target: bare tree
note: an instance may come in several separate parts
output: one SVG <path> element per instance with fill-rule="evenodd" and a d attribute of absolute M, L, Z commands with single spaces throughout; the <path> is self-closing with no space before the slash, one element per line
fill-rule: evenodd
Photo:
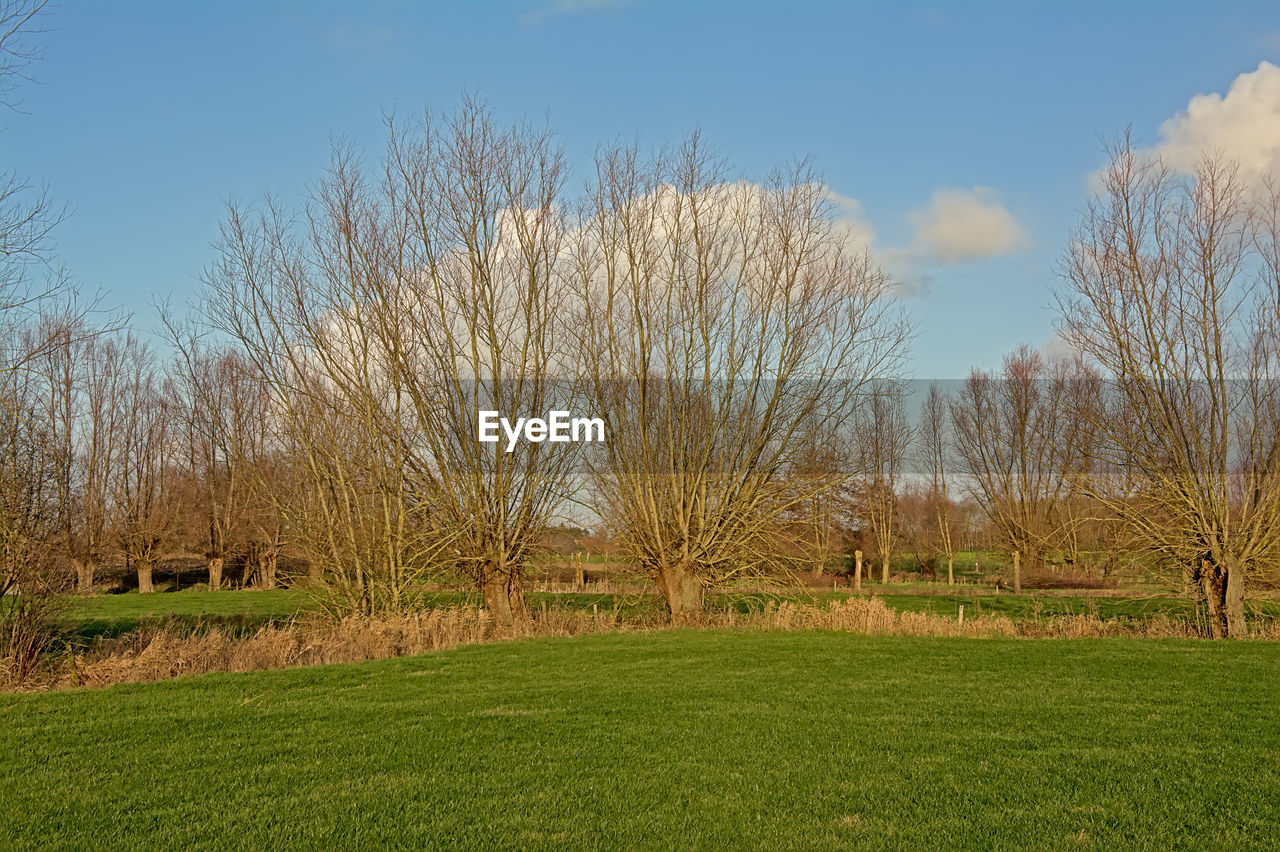
<path fill-rule="evenodd" d="M 45 388 L 38 372 L 30 368 L 31 358 L 23 358 L 16 369 L 0 370 L 0 677 L 14 685 L 21 685 L 62 634 L 55 592 L 61 589 L 50 547 L 57 535 L 57 497 L 50 485 L 56 461 L 50 448 L 42 398 Z"/>
<path fill-rule="evenodd" d="M 375 342 L 362 323 L 370 306 L 356 296 L 362 254 L 333 247 L 333 238 L 342 239 L 344 223 L 330 221 L 323 209 L 312 208 L 305 232 L 295 235 L 289 217 L 268 202 L 257 217 L 232 206 L 222 228 L 219 260 L 205 276 L 209 290 L 207 309 L 214 326 L 234 339 L 254 380 L 269 392 L 265 412 L 289 472 L 272 483 L 292 482 L 294 488 L 266 492 L 338 608 L 365 613 L 402 606 L 407 576 L 414 568 L 412 535 L 421 525 L 424 505 L 413 499 L 403 452 L 407 442 L 394 407 L 403 397 L 398 387 L 389 386 L 385 369 L 376 361 Z"/>
<path fill-rule="evenodd" d="M 52 469 L 55 461 L 49 450 L 47 421 L 43 418 L 40 398 L 44 389 L 37 372 L 25 367 L 0 372 L 0 596 L 20 588 L 23 583 L 34 581 L 37 567 L 56 528 L 56 496 L 50 487 Z"/>
<path fill-rule="evenodd" d="M 620 542 L 661 590 L 673 615 L 700 608 L 705 590 L 778 563 L 773 536 L 781 520 L 806 494 L 784 475 L 804 445 L 804 430 L 827 418 L 839 423 L 869 377 L 892 370 L 903 351 L 908 329 L 890 299 L 891 280 L 864 254 L 851 250 L 831 216 L 828 193 L 805 164 L 773 174 L 763 186 L 731 181 L 695 134 L 674 150 L 645 159 L 634 146 L 606 149 L 597 156 L 596 177 L 574 238 L 573 273 L 582 306 L 579 345 L 590 407 L 606 424 L 607 441 L 591 461 L 601 512 L 620 529 Z M 813 480 L 816 490 L 831 487 L 825 479 Z"/>
<path fill-rule="evenodd" d="M 32 36 L 41 34 L 40 17 L 47 5 L 47 0 L 0 0 L 0 105 L 15 109 L 17 103 L 12 99 L 13 93 L 20 84 L 31 79 L 27 71 L 28 66 L 42 57 L 43 51 L 39 45 L 32 43 Z"/>
<path fill-rule="evenodd" d="M 952 510 L 948 479 L 948 469 L 952 462 L 949 412 L 947 395 L 936 383 L 931 385 L 921 409 L 921 422 L 918 432 L 923 459 L 930 478 L 928 494 L 938 534 L 938 540 L 943 558 L 946 560 L 948 585 L 954 585 L 954 549 L 952 533 Z"/>
<path fill-rule="evenodd" d="M 879 381 L 873 385 L 867 398 L 858 408 L 854 416 L 855 430 L 856 463 L 864 514 L 872 529 L 881 563 L 881 583 L 888 583 L 890 576 L 890 559 L 897 537 L 897 520 L 898 488 L 904 462 L 912 441 L 913 431 L 906 414 L 902 387 L 895 382 Z"/>
<path fill-rule="evenodd" d="M 274 415 L 307 485 L 303 512 L 289 522 L 355 605 L 366 611 L 382 600 L 397 605 L 413 587 L 411 574 L 450 567 L 473 581 L 498 619 L 511 620 L 522 611 L 522 576 L 567 494 L 572 458 L 562 445 L 485 443 L 477 435 L 480 410 L 495 410 L 510 418 L 544 415 L 572 399 L 574 373 L 566 368 L 559 331 L 568 315 L 556 261 L 561 251 L 563 158 L 548 132 L 523 125 L 500 128 L 484 106 L 469 100 L 453 116 L 428 117 L 408 131 L 391 120 L 384 171 L 376 181 L 368 177 L 348 150 L 339 148 L 297 234 L 288 217 L 269 204 L 255 220 L 233 207 L 224 226 L 221 261 L 208 277 L 216 324 L 236 340 L 271 394 Z"/>
<path fill-rule="evenodd" d="M 13 325 L 16 309 L 32 306 L 42 298 L 65 288 L 65 278 L 55 273 L 47 286 L 32 288 L 31 283 L 31 268 L 49 265 L 52 250 L 51 231 L 65 216 L 65 210 L 58 207 L 45 189 L 35 187 L 11 169 L 0 170 L 0 334 L 16 335 Z M 28 80 L 27 67 L 41 56 L 42 50 L 31 38 L 40 33 L 39 19 L 46 5 L 45 0 L 0 0 L 0 106 L 12 108 L 17 104 L 11 97 L 19 84 Z M 26 353 L 32 358 L 39 352 L 39 348 Z"/>
<path fill-rule="evenodd" d="M 1256 194 L 1240 180 L 1235 165 L 1219 157 L 1205 157 L 1188 178 L 1176 173 L 1160 159 L 1136 150 L 1126 137 L 1111 149 L 1099 196 L 1089 206 L 1063 260 L 1062 334 L 1072 345 L 1096 361 L 1110 383 L 1109 405 L 1087 412 L 1101 439 L 1096 455 L 1108 475 L 1091 477 L 1091 494 L 1123 521 L 1129 533 L 1182 570 L 1189 581 L 1204 590 L 1214 636 L 1241 636 L 1247 632 L 1244 603 L 1249 573 L 1276 561 L 1280 522 L 1280 446 L 1277 433 L 1280 309 L 1275 246 L 1275 193 Z"/>
<path fill-rule="evenodd" d="M 823 417 L 821 423 L 803 429 L 802 446 L 795 455 L 786 474 L 786 481 L 793 482 L 799 497 L 789 515 L 788 529 L 795 549 L 808 558 L 815 579 L 821 577 L 826 565 L 847 537 L 848 533 L 843 523 L 847 510 L 843 485 L 848 479 L 849 456 L 848 437 L 839 426 Z"/>
<path fill-rule="evenodd" d="M 125 350 L 114 336 L 103 335 L 76 317 L 58 313 L 47 321 L 53 326 L 40 330 L 44 352 L 35 367 L 43 372 L 47 390 L 46 403 L 50 445 L 54 460 L 51 482 L 57 494 L 61 547 L 76 569 L 78 590 L 85 593 L 93 591 L 95 572 L 110 550 L 113 474 L 111 466 L 117 457 L 121 412 L 117 401 L 122 389 Z"/>
<path fill-rule="evenodd" d="M 168 398 L 173 389 L 164 387 L 164 378 L 150 349 L 130 335 L 121 344 L 121 374 L 115 416 L 119 435 L 115 443 L 115 458 L 111 464 L 114 481 L 114 501 L 117 517 L 114 525 L 122 549 L 137 571 L 139 593 L 154 592 L 153 573 L 154 565 L 174 521 L 175 511 L 170 492 L 173 439 L 171 403 Z"/>
<path fill-rule="evenodd" d="M 184 450 L 175 459 L 193 493 L 191 509 L 200 520 L 210 590 L 221 588 L 225 560 L 236 536 L 244 534 L 251 491 L 251 475 L 240 452 L 255 426 L 252 422 L 257 387 L 248 377 L 235 352 L 210 348 L 190 329 L 181 329 L 176 323 L 166 320 L 178 354 L 173 381 L 177 396 L 174 402 L 174 427 Z"/>
<path fill-rule="evenodd" d="M 950 403 L 957 453 L 973 494 L 1011 552 L 1017 552 L 1031 564 L 1040 564 L 1051 549 L 1061 546 L 1073 527 L 1070 518 L 1063 509 L 1077 485 L 1090 432 L 1081 425 L 1072 391 L 1074 368 L 1067 361 L 1047 365 L 1038 352 L 1024 346 L 1007 356 L 999 376 L 975 369 Z"/>
<path fill-rule="evenodd" d="M 275 589 L 279 581 L 280 558 L 290 535 L 288 514 L 278 508 L 298 499 L 301 493 L 285 452 L 287 443 L 279 433 L 280 419 L 273 416 L 270 390 L 259 381 L 244 358 L 231 350 L 219 355 L 217 372 L 231 390 L 223 392 L 226 452 L 231 466 L 238 471 L 237 524 L 244 539 L 245 581 L 263 589 Z"/>
<path fill-rule="evenodd" d="M 568 410 L 575 400 L 577 370 L 571 359 L 568 332 L 573 310 L 560 256 L 567 250 L 562 193 L 567 174 L 564 158 L 549 129 L 522 124 L 499 126 L 486 106 L 469 99 L 451 116 L 426 118 L 408 133 L 390 121 L 387 185 L 396 224 L 392 242 L 398 246 L 397 289 L 380 300 L 392 308 L 381 337 L 406 391 L 417 440 L 411 458 L 416 479 L 429 487 L 439 527 L 450 531 L 455 567 L 481 590 L 487 607 L 504 622 L 523 613 L 523 576 L 532 557 L 542 550 L 546 531 L 567 519 L 562 514 L 575 482 L 577 453 L 571 443 L 482 442 L 478 438 L 478 414 L 484 409 L 509 418 L 546 416 L 551 410 Z"/>

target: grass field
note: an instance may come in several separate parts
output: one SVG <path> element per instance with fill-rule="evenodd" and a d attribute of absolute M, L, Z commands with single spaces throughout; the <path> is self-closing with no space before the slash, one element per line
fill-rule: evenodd
<path fill-rule="evenodd" d="M 212 625 L 248 632 L 267 623 L 287 619 L 318 606 L 305 592 L 283 589 L 271 591 L 189 591 L 148 595 L 122 594 L 70 598 L 64 618 L 73 637 L 84 641 L 96 636 L 116 636 L 131 630 L 146 622 L 164 622 L 186 631 Z M 1017 620 L 1042 616 L 1092 614 L 1104 619 L 1139 620 L 1161 614 L 1175 618 L 1192 618 L 1194 608 L 1188 599 L 1169 597 L 1080 596 L 1060 594 L 982 594 L 961 592 L 952 594 L 901 592 L 893 587 L 874 589 L 891 609 L 956 616 L 962 604 L 968 615 L 1001 614 Z M 537 610 L 541 605 L 612 611 L 616 607 L 623 616 L 660 615 L 665 609 L 658 595 L 622 595 L 587 593 L 533 593 L 526 595 L 528 605 Z M 848 596 L 844 591 L 789 596 L 754 594 L 713 596 L 710 605 L 744 610 L 764 607 L 768 601 L 791 599 L 820 604 Z M 429 593 L 425 602 L 428 606 L 480 605 L 479 594 L 443 591 Z M 1250 601 L 1251 616 L 1255 619 L 1280 619 L 1280 599 Z"/>
<path fill-rule="evenodd" d="M 0 846 L 253 848 L 457 845 L 472 847 L 791 846 L 1095 848 L 1184 846 L 1226 848 L 1274 846 L 1280 817 L 1280 648 L 1274 644 L 1137 640 L 1031 641 L 877 638 L 825 633 L 676 631 L 487 645 L 373 663 L 194 678 L 100 691 L 0 696 Z"/>
<path fill-rule="evenodd" d="M 311 599 L 303 592 L 286 589 L 268 591 L 218 591 L 196 590 L 145 595 L 131 593 L 68 598 L 63 618 L 74 636 L 84 639 L 100 636 L 114 636 L 134 629 L 148 621 L 164 621 L 190 630 L 205 623 L 251 631 L 271 621 L 289 618 L 311 605 Z"/>

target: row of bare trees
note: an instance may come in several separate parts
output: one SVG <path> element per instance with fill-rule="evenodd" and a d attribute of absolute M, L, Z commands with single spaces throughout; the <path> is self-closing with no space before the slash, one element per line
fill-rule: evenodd
<path fill-rule="evenodd" d="M 153 568 L 160 555 L 200 553 L 206 557 L 212 588 L 221 585 L 221 568 L 229 549 L 252 550 L 255 564 L 279 552 L 279 526 L 273 524 L 252 478 L 266 480 L 262 410 L 254 408 L 260 396 L 231 352 L 187 351 L 171 364 L 162 363 L 153 349 L 131 334 L 87 326 L 80 317 L 58 314 L 44 317 L 24 333 L 28 354 L 21 365 L 7 370 L 6 495 L 14 505 L 5 515 L 10 539 L 28 541 L 26 549 L 71 566 L 80 591 L 93 591 L 96 574 L 104 564 L 123 559 L 136 569 L 139 591 L 153 591 Z M 7 563 L 7 575 L 18 578 L 24 559 L 16 554 Z M 274 586 L 274 558 L 268 558 L 260 583 Z"/>
<path fill-rule="evenodd" d="M 1063 257 L 1060 334 L 1076 354 L 1050 361 L 1026 347 L 1009 354 L 998 372 L 976 370 L 952 393 L 930 387 L 915 435 L 902 416 L 902 394 L 873 401 L 871 422 L 860 423 L 855 443 L 865 496 L 860 508 L 883 560 L 900 539 L 893 512 L 905 496 L 894 482 L 915 445 L 925 496 L 938 527 L 935 549 L 951 564 L 954 553 L 949 515 L 957 506 L 952 494 L 968 495 L 982 510 L 1003 548 L 1037 564 L 1051 551 L 1074 564 L 1129 554 L 1153 570 L 1180 577 L 1205 606 L 1214 636 L 1243 635 L 1246 631 L 1245 591 L 1254 579 L 1280 571 L 1280 185 L 1266 181 L 1247 183 L 1229 160 L 1207 155 L 1192 175 L 1181 174 L 1125 139 L 1112 150 L 1095 199 Z M 916 547 L 924 538 L 915 524 Z"/>
<path fill-rule="evenodd" d="M 1034 564 L 1054 553 L 1075 564 L 1126 548 L 1178 574 L 1204 598 L 1216 634 L 1241 634 L 1249 579 L 1277 565 L 1280 509 L 1277 373 L 1280 369 L 1280 198 L 1274 186 L 1245 184 L 1227 161 L 1208 157 L 1194 175 L 1180 175 L 1126 141 L 1113 150 L 1100 192 L 1063 258 L 1060 331 L 1077 355 L 1052 361 L 1025 347 L 1010 354 L 998 372 L 977 371 L 951 392 L 931 386 L 914 418 L 900 370 L 911 332 L 887 276 L 834 213 L 829 192 L 805 162 L 777 170 L 759 184 L 738 179 L 696 134 L 658 152 L 624 144 L 602 147 L 583 191 L 571 195 L 565 158 L 548 128 L 498 124 L 483 105 L 469 100 L 452 114 L 388 121 L 386 150 L 374 166 L 341 144 L 300 210 L 274 200 L 230 206 L 192 318 L 164 317 L 171 357 L 62 300 L 47 238 L 60 213 L 10 173 L 0 176 L 0 318 L 6 340 L 0 374 L 0 551 L 8 588 L 28 565 L 64 566 L 87 592 L 104 563 L 124 559 L 148 592 L 161 556 L 201 553 L 215 589 L 234 556 L 258 585 L 273 587 L 285 551 L 306 563 L 338 609 L 365 613 L 409 607 L 430 578 L 466 581 L 502 621 L 521 615 L 525 574 L 553 526 L 586 520 L 602 527 L 653 581 L 677 616 L 700 608 L 706 591 L 755 574 L 823 567 L 856 532 L 888 581 L 893 553 L 908 546 L 954 573 L 957 542 L 974 540 L 973 506 L 998 545 Z M 600 418 L 607 437 L 601 444 L 478 441 L 480 411 L 518 419 L 566 409 Z M 6 3 L 0 17 L 22 27 L 41 3 Z M 17 68 L 31 55 L 0 40 L 0 58 Z"/>
<path fill-rule="evenodd" d="M 546 530 L 587 505 L 660 588 L 674 614 L 699 608 L 706 588 L 776 564 L 775 538 L 789 513 L 831 486 L 837 471 L 809 478 L 787 476 L 827 422 L 842 419 L 873 377 L 893 370 L 904 353 L 907 326 L 891 298 L 889 277 L 849 243 L 833 214 L 827 191 L 804 163 L 776 173 L 762 185 L 735 181 L 695 134 L 678 147 L 648 154 L 631 145 L 604 149 L 597 155 L 595 176 L 578 200 L 565 196 L 565 162 L 549 131 L 525 125 L 498 127 L 485 107 L 469 102 L 452 115 L 388 123 L 388 148 L 375 174 L 341 148 L 300 216 L 267 201 L 255 209 L 231 207 L 208 283 L 207 319 L 243 353 L 297 473 L 290 528 L 309 559 L 342 582 L 361 609 L 400 605 L 416 581 L 437 571 L 469 577 L 502 619 L 521 611 L 523 575 Z M 511 448 L 477 441 L 478 411 L 535 417 L 557 409 L 583 410 L 603 421 L 607 438 L 600 446 L 520 442 Z"/>
<path fill-rule="evenodd" d="M 1090 454 L 1101 468 L 1089 480 L 1087 494 L 1117 518 L 1139 546 L 1183 568 L 1188 583 L 1204 591 L 1216 635 L 1240 635 L 1246 631 L 1244 600 L 1250 577 L 1275 568 L 1280 553 L 1280 185 L 1245 181 L 1234 164 L 1219 156 L 1205 156 L 1191 176 L 1178 174 L 1159 159 L 1138 150 L 1126 139 L 1113 149 L 1099 198 L 1088 208 L 1064 262 L 1061 297 L 1062 336 L 1110 379 L 1105 403 L 1078 412 L 1097 440 Z"/>

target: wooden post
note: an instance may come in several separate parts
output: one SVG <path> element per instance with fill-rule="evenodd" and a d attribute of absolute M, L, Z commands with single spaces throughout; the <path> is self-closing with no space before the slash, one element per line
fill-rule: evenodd
<path fill-rule="evenodd" d="M 854 586 L 854 591 L 860 591 L 862 584 L 862 570 L 863 566 L 861 550 L 855 550 L 855 563 Z"/>
<path fill-rule="evenodd" d="M 583 557 L 581 553 L 574 553 L 575 565 L 575 590 L 580 592 L 584 590 L 585 586 L 585 577 L 583 561 Z"/>
<path fill-rule="evenodd" d="M 964 618 L 964 605 L 959 605 L 959 611 L 958 620 L 960 624 L 963 624 Z"/>
<path fill-rule="evenodd" d="M 1014 594 L 1021 594 L 1020 565 L 1020 554 L 1016 549 L 1013 553 L 1013 588 Z"/>

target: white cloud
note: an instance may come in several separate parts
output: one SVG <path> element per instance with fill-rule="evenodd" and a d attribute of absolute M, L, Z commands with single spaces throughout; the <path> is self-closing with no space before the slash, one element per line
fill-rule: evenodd
<path fill-rule="evenodd" d="M 1059 332 L 1055 331 L 1050 338 L 1039 347 L 1039 353 L 1046 362 L 1050 362 L 1062 359 L 1070 359 L 1079 355 L 1078 350 L 1067 341 Z"/>
<path fill-rule="evenodd" d="M 970 190 L 946 189 L 935 191 L 927 206 L 910 214 L 909 218 L 915 228 L 913 249 L 934 262 L 948 264 L 1011 254 L 1026 248 L 1030 242 L 1025 232 L 990 188 L 976 187 Z"/>
<path fill-rule="evenodd" d="M 863 206 L 857 199 L 841 195 L 828 187 L 824 187 L 824 192 L 836 216 L 834 224 L 837 230 L 843 233 L 845 244 L 853 251 L 871 250 L 876 238 L 876 229 L 866 218 Z"/>
<path fill-rule="evenodd" d="M 932 282 L 931 276 L 921 270 L 921 258 L 911 249 L 895 246 L 877 245 L 877 232 L 873 224 L 867 219 L 862 203 L 856 199 L 841 195 L 827 187 L 825 191 L 836 215 L 834 225 L 837 230 L 843 232 L 845 245 L 853 252 L 869 251 L 873 257 L 896 281 L 898 294 L 905 296 L 921 296 L 927 293 Z"/>
<path fill-rule="evenodd" d="M 1266 175 L 1280 175 L 1280 68 L 1264 60 L 1255 71 L 1240 74 L 1232 83 L 1225 96 L 1216 93 L 1196 95 L 1182 112 L 1162 123 L 1159 129 L 1161 140 L 1155 150 L 1172 166 L 1183 171 L 1191 171 L 1204 153 L 1221 153 L 1238 162 L 1243 177 L 1251 181 Z"/>

